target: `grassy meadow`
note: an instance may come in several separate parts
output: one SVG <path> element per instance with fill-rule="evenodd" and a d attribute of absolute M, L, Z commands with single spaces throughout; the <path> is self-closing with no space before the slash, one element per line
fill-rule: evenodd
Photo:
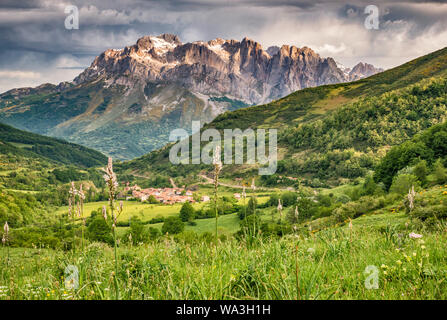
<path fill-rule="evenodd" d="M 144 223 L 148 223 L 151 219 L 160 217 L 164 218 L 178 216 L 182 206 L 180 203 L 172 205 L 154 204 L 143 203 L 138 201 L 123 201 L 123 206 L 125 209 L 122 214 L 118 217 L 118 222 L 127 222 L 135 216 Z M 219 219 L 219 227 L 220 233 L 229 235 L 237 231 L 239 227 L 240 220 L 236 214 L 223 215 Z M 186 225 L 184 229 L 198 233 L 209 232 L 213 232 L 215 227 L 215 220 L 211 218 L 207 219 L 200 219 L 196 220 L 197 225 L 194 226 Z M 99 202 L 92 202 L 84 204 L 85 217 L 89 217 L 92 212 L 102 208 L 104 206 L 108 206 L 108 201 L 101 201 Z M 68 206 L 64 206 L 51 213 L 56 216 L 60 216 L 67 215 L 68 210 Z M 270 198 L 264 194 L 258 194 L 257 200 L 259 204 L 264 204 Z M 206 202 L 192 203 L 192 206 L 197 210 L 211 204 Z M 118 226 L 117 231 L 121 236 L 130 228 L 126 227 Z M 163 223 L 155 223 L 149 225 L 161 230 Z M 227 191 L 225 195 L 229 196 L 234 194 Z M 244 201 L 240 200 L 236 203 L 242 205 Z M 205 194 L 202 190 L 201 194 Z"/>
<path fill-rule="evenodd" d="M 137 201 L 123 201 L 123 210 L 117 221 L 116 262 L 111 227 L 103 218 L 91 213 L 108 205 L 108 201 L 91 201 L 83 204 L 83 213 L 88 223 L 84 229 L 79 220 L 68 220 L 68 206 L 60 206 L 45 213 L 46 208 L 40 208 L 47 220 L 39 220 L 42 224 L 30 224 L 19 227 L 12 226 L 10 239 L 0 249 L 0 300 L 19 299 L 71 300 L 136 299 L 351 299 L 447 299 L 447 226 L 445 222 L 447 198 L 446 172 L 435 167 L 425 175 L 424 188 L 415 177 L 406 173 L 399 174 L 387 193 L 369 177 L 339 187 L 318 189 L 304 188 L 294 191 L 259 191 L 255 193 L 257 206 L 250 205 L 252 190 L 248 190 L 246 202 L 230 199 L 239 190 L 220 186 L 218 207 L 230 209 L 229 213 L 219 215 L 216 241 L 212 202 L 191 204 L 196 216 L 191 220 L 181 222 L 182 204 L 170 205 L 142 203 Z M 183 228 L 167 233 L 163 231 L 170 218 L 177 219 Z M 413 209 L 409 209 L 407 190 L 416 184 Z M 198 194 L 212 196 L 212 186 L 200 185 Z M 293 214 L 295 207 L 299 208 L 299 218 Z M 164 218 L 164 222 L 154 223 L 150 220 Z M 279 210 L 277 204 L 280 198 L 284 207 Z M 211 217 L 205 213 L 211 209 Z"/>
<path fill-rule="evenodd" d="M 400 200 L 352 220 L 352 228 L 347 222 L 319 229 L 318 222 L 329 218 L 316 219 L 309 224 L 304 222 L 294 231 L 279 238 L 260 237 L 236 239 L 230 235 L 239 230 L 240 220 L 237 214 L 219 216 L 219 235 L 229 235 L 216 244 L 212 238 L 197 238 L 194 234 L 202 232 L 213 232 L 216 219 L 198 219 L 195 226 L 186 225 L 184 232 L 178 235 L 162 235 L 152 242 L 135 245 L 123 242 L 118 247 L 117 279 L 120 299 L 354 299 L 447 299 L 447 293 L 447 233 L 445 223 L 435 229 L 416 222 L 405 211 Z M 44 248 L 8 248 L 4 246 L 0 249 L 0 299 L 64 299 L 116 299 L 114 283 L 115 268 L 113 247 L 100 242 L 89 242 L 82 251 L 80 247 L 67 251 Z M 122 220 L 141 213 L 144 222 L 157 215 L 177 216 L 181 205 L 168 206 L 143 204 L 133 201 L 125 201 Z M 418 198 L 443 203 L 447 200 L 446 186 L 438 186 L 418 192 Z M 279 214 L 275 208 L 268 207 L 258 210 L 261 221 L 278 220 Z M 85 212 L 96 209 L 107 203 L 98 202 L 85 204 Z M 78 274 L 75 287 L 70 270 L 74 265 Z M 123 235 L 129 228 L 118 228 L 118 235 Z M 62 206 L 55 214 L 64 214 L 67 208 Z M 420 234 L 421 238 L 410 238 L 412 231 Z M 266 202 L 269 197 L 261 197 L 259 202 Z M 154 224 L 155 228 L 160 228 L 162 224 Z M 198 207 L 204 204 L 194 204 Z"/>
<path fill-rule="evenodd" d="M 169 237 L 164 237 L 153 243 L 140 246 L 120 246 L 118 277 L 120 299 L 127 299 L 447 299 L 446 271 L 447 263 L 446 246 L 447 232 L 423 232 L 421 240 L 407 237 L 412 228 L 405 225 L 410 221 L 403 213 L 389 213 L 379 215 L 365 216 L 355 220 L 352 230 L 346 226 L 311 234 L 292 234 L 277 240 L 257 240 L 253 247 L 234 240 L 219 242 L 217 248 L 213 243 L 176 241 Z M 113 250 L 108 246 L 93 242 L 82 252 L 65 252 L 46 249 L 33 249 L 15 248 L 10 250 L 9 261 L 6 261 L 6 248 L 1 248 L 2 266 L 0 273 L 0 299 L 114 299 L 113 273 L 114 269 Z M 67 289 L 64 269 L 71 264 L 79 269 L 79 288 L 71 290 Z M 393 234 L 389 230 L 400 230 L 402 237 Z M 381 224 L 389 226 L 389 229 L 381 229 Z M 377 280 L 377 289 L 374 288 L 374 276 Z"/>

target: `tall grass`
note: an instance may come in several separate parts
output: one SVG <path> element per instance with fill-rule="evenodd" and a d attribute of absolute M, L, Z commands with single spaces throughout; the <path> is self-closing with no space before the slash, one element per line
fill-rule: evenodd
<path fill-rule="evenodd" d="M 63 252 L 43 249 L 28 249 L 12 248 L 11 253 L 11 267 L 0 269 L 0 299 L 114 299 L 114 277 L 110 275 L 116 270 L 121 299 L 447 299 L 447 287 L 445 274 L 447 267 L 446 236 L 443 232 L 424 233 L 423 239 L 410 239 L 407 234 L 401 244 L 386 240 L 382 231 L 366 226 L 353 225 L 351 243 L 349 228 L 330 229 L 315 234 L 314 239 L 304 234 L 287 236 L 278 240 L 258 238 L 257 245 L 250 248 L 235 240 L 220 242 L 218 255 L 212 254 L 217 249 L 213 243 L 175 241 L 167 236 L 153 243 L 141 246 L 120 246 L 120 262 L 117 269 L 113 259 L 114 250 L 105 245 L 93 243 L 87 247 L 84 253 L 78 252 L 75 256 L 75 263 L 79 270 L 80 288 L 68 291 L 64 286 L 64 268 L 73 262 Z M 375 290 L 365 288 L 365 268 L 371 265 L 376 266 L 379 271 L 379 288 Z"/>

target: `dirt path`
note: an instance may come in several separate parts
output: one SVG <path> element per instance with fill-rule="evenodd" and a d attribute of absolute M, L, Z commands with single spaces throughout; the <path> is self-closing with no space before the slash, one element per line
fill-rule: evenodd
<path fill-rule="evenodd" d="M 271 188 L 261 187 L 257 187 L 257 190 L 264 191 L 275 191 L 279 190 L 286 191 L 289 189 L 285 188 Z M 205 175 L 201 174 L 198 175 L 198 176 L 206 180 L 206 182 L 201 182 L 198 184 L 213 184 L 214 182 L 214 180 Z M 222 186 L 228 187 L 230 188 L 243 189 L 243 186 L 239 185 L 234 185 L 226 183 L 220 182 L 219 181 L 219 185 Z"/>
<path fill-rule="evenodd" d="M 177 187 L 173 179 L 171 178 L 169 178 L 171 184 L 174 189 L 178 188 Z"/>
<path fill-rule="evenodd" d="M 144 178 L 145 179 L 149 179 L 149 177 L 141 175 L 140 175 L 136 173 L 131 172 L 130 174 L 136 177 Z"/>
<path fill-rule="evenodd" d="M 285 191 L 289 191 L 289 189 L 285 188 L 273 188 L 261 187 L 257 187 L 257 190 L 262 191 L 279 191 L 277 190 Z M 198 176 L 206 180 L 206 182 L 200 182 L 196 184 L 212 184 L 214 183 L 213 179 L 203 174 L 199 174 Z M 243 189 L 243 186 L 239 185 L 235 185 L 221 182 L 219 182 L 219 185 L 231 188 L 239 189 Z M 137 177 L 144 178 L 148 179 L 148 177 L 134 173 L 131 174 Z M 174 189 L 176 186 L 172 178 L 170 178 L 170 182 Z M 249 189 L 248 186 L 247 189 Z"/>

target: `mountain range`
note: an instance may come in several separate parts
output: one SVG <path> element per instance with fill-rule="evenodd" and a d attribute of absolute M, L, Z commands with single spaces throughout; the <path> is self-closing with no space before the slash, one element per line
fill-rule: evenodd
<path fill-rule="evenodd" d="M 192 119 L 208 123 L 220 114 L 253 105 L 268 103 L 301 89 L 356 80 L 384 71 L 362 61 L 351 69 L 338 64 L 333 58 L 322 58 L 310 48 L 284 45 L 280 47 L 270 47 L 265 50 L 255 41 L 245 38 L 241 41 L 219 39 L 203 42 L 182 43 L 176 35 L 164 34 L 159 36 L 146 36 L 139 39 L 136 44 L 120 49 L 110 49 L 97 56 L 91 65 L 71 82 L 64 82 L 57 85 L 44 84 L 35 88 L 20 88 L 11 90 L 0 95 L 0 121 L 21 129 L 60 138 L 98 150 L 117 159 L 131 159 L 163 146 L 168 142 L 170 131 L 176 128 L 190 129 Z"/>
<path fill-rule="evenodd" d="M 296 178 L 304 179 L 311 187 L 334 186 L 371 173 L 391 147 L 398 146 L 435 125 L 443 123 L 447 120 L 447 47 L 372 76 L 353 82 L 327 85 L 297 91 L 285 97 L 267 104 L 249 107 L 221 114 L 203 128 L 227 129 L 268 128 L 278 128 L 278 172 L 272 176 L 264 176 L 264 182 L 274 186 L 286 177 L 292 177 L 289 182 L 295 183 Z M 172 165 L 169 161 L 170 144 L 161 149 L 122 164 L 121 168 L 123 172 L 138 172 L 139 175 L 166 174 L 170 176 L 184 176 L 209 173 L 212 168 L 208 165 Z M 257 176 L 257 167 L 253 165 L 225 165 L 222 175 L 232 178 Z M 400 168 L 404 168 L 408 164 L 401 161 Z M 436 142 L 439 146 L 445 142 Z M 415 152 L 413 158 L 418 158 Z"/>

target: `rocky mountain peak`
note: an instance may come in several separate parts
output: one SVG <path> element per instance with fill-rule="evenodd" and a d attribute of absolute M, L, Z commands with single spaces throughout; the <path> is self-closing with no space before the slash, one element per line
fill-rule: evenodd
<path fill-rule="evenodd" d="M 35 88 L 22 88 L 2 95 L 16 104 L 28 95 L 56 93 L 49 98 L 42 98 L 43 112 L 49 120 L 39 124 L 39 132 L 65 138 L 91 147 L 102 148 L 99 137 L 104 136 L 121 142 L 119 146 L 111 146 L 100 150 L 121 158 L 135 157 L 162 146 L 167 142 L 170 130 L 178 127 L 189 129 L 193 120 L 199 120 L 203 123 L 209 122 L 221 113 L 251 105 L 268 103 L 300 89 L 355 80 L 379 71 L 370 64 L 360 63 L 351 70 L 341 69 L 334 59 L 322 57 L 310 48 L 285 45 L 264 50 L 261 44 L 247 37 L 240 41 L 217 38 L 212 40 L 183 43 L 174 34 L 163 34 L 156 36 L 145 36 L 138 39 L 135 44 L 119 49 L 108 49 L 96 57 L 90 66 L 70 83 L 63 83 L 57 86 L 45 85 Z M 28 105 L 23 105 L 23 109 L 15 108 L 18 120 L 22 112 L 27 112 Z"/>
<path fill-rule="evenodd" d="M 350 80 L 353 81 L 366 77 L 368 77 L 377 73 L 385 71 L 381 68 L 377 68 L 370 64 L 362 62 L 359 62 L 358 64 L 354 66 L 350 72 L 349 71 Z"/>
<path fill-rule="evenodd" d="M 281 49 L 277 46 L 271 46 L 265 51 L 271 56 L 276 55 L 280 50 Z"/>
<path fill-rule="evenodd" d="M 95 59 L 91 66 L 82 73 L 73 81 L 78 84 L 101 77 L 111 84 L 116 83 L 134 88 L 136 82 L 165 82 L 178 84 L 189 90 L 206 94 L 230 96 L 249 104 L 265 103 L 306 87 L 348 81 L 361 78 L 363 74 L 372 75 L 377 71 L 373 66 L 365 64 L 356 65 L 352 76 L 339 69 L 336 62 L 331 58 L 323 58 L 309 47 L 298 48 L 292 45 L 285 45 L 263 49 L 261 44 L 246 37 L 240 41 L 217 38 L 207 42 L 199 41 L 183 44 L 175 34 L 163 34 L 158 36 L 145 36 L 138 39 L 135 45 L 120 50 L 112 49 L 106 51 Z"/>

